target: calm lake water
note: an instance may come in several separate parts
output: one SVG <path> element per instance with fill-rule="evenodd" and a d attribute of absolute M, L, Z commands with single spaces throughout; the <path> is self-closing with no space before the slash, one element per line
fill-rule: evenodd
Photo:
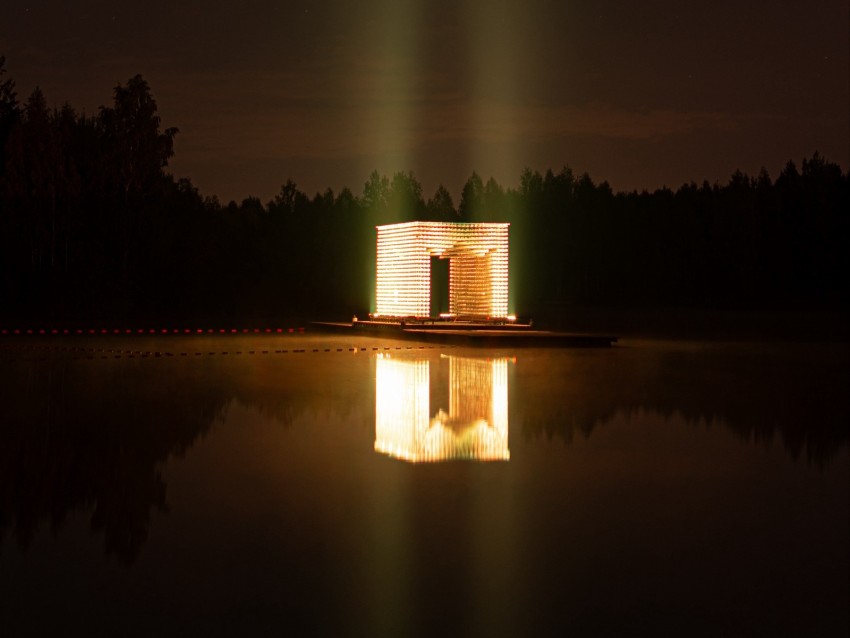
<path fill-rule="evenodd" d="M 126 338 L 6 338 L 0 342 L 0 635 L 232 635 L 487 636 L 564 635 L 847 636 L 850 631 L 850 347 L 846 344 L 703 342 L 626 339 L 610 350 L 475 350 L 371 339 L 306 335 Z"/>

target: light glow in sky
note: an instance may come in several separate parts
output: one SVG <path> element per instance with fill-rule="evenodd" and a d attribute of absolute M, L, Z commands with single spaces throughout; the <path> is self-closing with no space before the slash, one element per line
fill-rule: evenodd
<path fill-rule="evenodd" d="M 755 176 L 763 165 L 775 177 L 787 161 L 819 153 L 846 168 L 850 160 L 850 8 L 845 0 L 822 0 L 816 3 L 782 0 L 688 2 L 661 0 L 639 3 L 536 0 L 377 0 L 356 3 L 345 0 L 286 1 L 113 3 L 100 0 L 8 4 L 0 24 L 0 52 L 23 100 L 39 84 L 52 107 L 67 102 L 90 115 L 111 101 L 112 87 L 140 72 L 150 84 L 165 126 L 179 127 L 171 168 L 177 176 L 189 176 L 205 195 L 217 194 L 222 201 L 254 195 L 267 202 L 290 177 L 307 193 L 348 186 L 357 194 L 373 169 L 385 174 L 413 171 L 428 196 L 442 183 L 456 196 L 473 170 L 506 186 L 516 185 L 523 168 L 558 171 L 565 164 L 619 190 L 673 188 L 690 181 L 726 182 L 736 168 Z"/>

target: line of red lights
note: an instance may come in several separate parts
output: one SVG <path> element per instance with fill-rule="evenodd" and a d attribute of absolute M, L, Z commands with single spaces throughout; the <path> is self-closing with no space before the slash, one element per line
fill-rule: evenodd
<path fill-rule="evenodd" d="M 65 360 L 83 360 L 137 358 L 158 358 L 179 356 L 186 357 L 190 355 L 197 356 L 229 355 L 284 354 L 294 353 L 345 352 L 347 348 L 335 348 L 291 349 L 251 351 L 215 352 L 181 352 L 177 353 L 157 351 L 121 350 L 70 347 L 72 348 L 58 348 L 62 350 L 68 350 L 83 356 L 66 357 Z M 413 350 L 433 349 L 437 346 L 430 345 L 428 346 L 420 345 L 418 346 L 370 347 L 349 347 L 346 351 L 355 353 L 368 351 Z M 45 358 L 13 357 L 11 358 L 1 359 L 6 362 L 29 361 L 49 361 Z M 37 348 L 30 347 L 30 349 L 48 349 L 47 347 Z M 94 355 L 100 353 L 99 357 Z M 447 346 L 451 348 L 456 346 Z"/>
<path fill-rule="evenodd" d="M 66 329 L 10 329 L 4 328 L 0 329 L 0 335 L 30 335 L 49 336 L 72 335 L 176 335 L 245 334 L 284 334 L 305 333 L 303 326 L 296 328 L 268 328 L 262 329 L 258 328 L 250 329 L 246 328 L 240 329 L 233 328 L 227 329 L 201 329 L 176 328 L 146 329 Z"/>

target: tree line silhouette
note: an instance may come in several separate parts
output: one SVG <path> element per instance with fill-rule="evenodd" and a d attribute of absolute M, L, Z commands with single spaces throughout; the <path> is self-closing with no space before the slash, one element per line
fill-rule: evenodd
<path fill-rule="evenodd" d="M 140 74 L 113 89 L 113 104 L 88 117 L 67 104 L 52 110 L 38 87 L 22 104 L 17 98 L 13 79 L 4 79 L 4 59 L 0 57 L 0 312 L 6 320 L 37 319 L 46 324 L 77 321 L 214 320 L 347 316 L 369 312 L 374 282 L 375 225 L 409 220 L 506 221 L 511 223 L 511 290 L 516 312 L 543 318 L 566 306 L 677 306 L 755 308 L 808 307 L 847 308 L 850 276 L 850 175 L 816 153 L 798 168 L 790 161 L 774 181 L 764 169 L 755 178 L 736 171 L 727 184 L 689 183 L 674 190 L 614 193 L 609 185 L 565 167 L 558 172 L 524 170 L 515 188 L 472 174 L 464 184 L 457 205 L 443 184 L 428 198 L 412 172 L 398 172 L 390 178 L 373 171 L 358 196 L 348 188 L 307 195 L 291 179 L 265 204 L 255 196 L 223 205 L 215 196 L 203 196 L 188 178 L 176 179 L 167 172 L 177 128 L 163 128 L 150 88 Z"/>

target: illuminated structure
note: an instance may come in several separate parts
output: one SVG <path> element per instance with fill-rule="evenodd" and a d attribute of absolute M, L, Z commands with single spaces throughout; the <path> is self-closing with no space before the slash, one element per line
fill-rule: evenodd
<path fill-rule="evenodd" d="M 375 451 L 411 462 L 431 462 L 458 459 L 488 461 L 509 459 L 508 438 L 507 358 L 481 359 L 448 356 L 449 370 L 448 412 L 439 408 L 431 417 L 430 394 L 430 361 L 394 358 L 389 355 L 379 355 L 376 360 L 376 430 Z"/>
<path fill-rule="evenodd" d="M 474 223 L 408 222 L 377 227 L 377 268 L 375 316 L 406 317 L 429 317 L 431 308 L 431 258 L 449 259 L 449 315 L 463 318 L 504 318 L 508 316 L 508 223 Z"/>

